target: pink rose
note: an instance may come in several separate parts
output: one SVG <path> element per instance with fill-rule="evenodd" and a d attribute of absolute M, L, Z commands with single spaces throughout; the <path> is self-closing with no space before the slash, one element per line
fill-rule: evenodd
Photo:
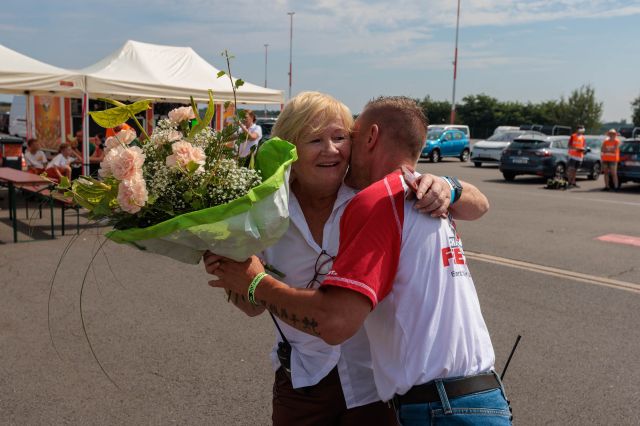
<path fill-rule="evenodd" d="M 115 160 L 111 166 L 112 173 L 115 178 L 119 180 L 123 180 L 130 179 L 137 175 L 142 175 L 142 167 L 145 160 L 145 155 L 140 147 L 129 147 L 118 151 L 117 159 Z"/>
<path fill-rule="evenodd" d="M 101 168 L 99 172 L 100 176 L 105 177 L 112 176 L 119 180 L 131 179 L 136 176 L 142 176 L 142 169 L 145 159 L 145 155 L 140 147 L 128 147 L 118 146 L 107 153 L 101 164 Z"/>
<path fill-rule="evenodd" d="M 180 122 L 188 120 L 195 119 L 195 115 L 193 109 L 190 107 L 181 107 L 173 110 L 168 113 L 169 120 L 176 124 L 180 123 Z"/>
<path fill-rule="evenodd" d="M 190 143 L 185 141 L 180 141 L 172 144 L 172 152 L 174 153 L 166 158 L 166 166 L 171 167 L 178 166 L 182 168 L 186 167 L 191 161 L 201 166 L 205 164 L 206 158 L 203 148 L 195 147 Z"/>
<path fill-rule="evenodd" d="M 148 199 L 148 194 L 145 181 L 141 177 L 137 176 L 132 179 L 124 180 L 119 183 L 117 200 L 120 207 L 123 211 L 133 214 L 137 213 L 146 203 Z"/>
<path fill-rule="evenodd" d="M 137 135 L 134 130 L 122 130 L 115 135 L 106 139 L 105 143 L 106 147 L 106 152 L 118 146 L 124 146 L 129 145 L 132 141 L 136 139 Z"/>

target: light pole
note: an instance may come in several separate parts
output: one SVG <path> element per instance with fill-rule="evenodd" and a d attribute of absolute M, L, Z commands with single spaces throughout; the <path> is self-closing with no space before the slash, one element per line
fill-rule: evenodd
<path fill-rule="evenodd" d="M 454 60 L 453 65 L 454 66 L 453 73 L 453 81 L 452 102 L 451 109 L 450 124 L 454 124 L 456 112 L 455 107 L 456 80 L 457 74 L 458 49 L 459 20 L 460 14 L 460 0 L 458 0 L 457 5 L 456 33 L 455 42 Z"/>
<path fill-rule="evenodd" d="M 269 44 L 264 44 L 265 50 L 265 67 L 264 71 L 265 75 L 264 87 L 267 88 L 267 73 L 268 53 L 268 48 Z M 265 119 L 267 116 L 267 107 L 265 103 L 264 108 L 264 113 Z"/>
<path fill-rule="evenodd" d="M 293 23 L 293 16 L 296 12 L 289 12 L 287 13 L 290 17 L 290 54 L 289 75 L 289 99 L 291 99 L 292 76 L 292 45 Z"/>

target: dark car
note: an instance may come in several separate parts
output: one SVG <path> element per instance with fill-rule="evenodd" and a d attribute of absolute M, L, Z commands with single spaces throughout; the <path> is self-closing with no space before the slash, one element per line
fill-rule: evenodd
<path fill-rule="evenodd" d="M 565 176 L 568 159 L 568 136 L 533 137 L 527 136 L 522 136 L 514 140 L 503 152 L 500 161 L 500 169 L 506 181 L 513 181 L 517 175 L 536 175 L 551 178 L 558 176 Z M 577 171 L 577 175 L 585 175 L 590 179 L 594 180 L 599 177 L 601 169 L 601 162 L 599 152 L 594 152 L 591 148 L 587 148 L 583 161 Z"/>
<path fill-rule="evenodd" d="M 625 182 L 633 181 L 634 182 L 640 183 L 640 139 L 635 139 L 631 140 L 628 140 L 621 144 L 620 149 L 620 160 L 617 171 L 619 185 Z"/>
<path fill-rule="evenodd" d="M 256 118 L 256 124 L 262 127 L 262 136 L 261 143 L 271 138 L 272 129 L 276 122 L 276 118 Z"/>

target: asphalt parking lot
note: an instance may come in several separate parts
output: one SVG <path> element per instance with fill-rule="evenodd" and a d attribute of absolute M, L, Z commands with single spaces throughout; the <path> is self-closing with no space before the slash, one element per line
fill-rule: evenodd
<path fill-rule="evenodd" d="M 269 317 L 247 318 L 227 303 L 221 291 L 208 288 L 202 266 L 190 266 L 111 243 L 104 244 L 90 269 L 86 267 L 102 241 L 100 228 L 89 227 L 83 217 L 82 235 L 46 239 L 46 217 L 22 224 L 20 238 L 33 241 L 13 244 L 7 219 L 6 192 L 0 194 L 0 281 L 0 424 L 150 424 L 269 425 L 272 373 L 267 354 L 275 335 Z M 496 369 L 500 372 L 518 333 L 523 337 L 504 379 L 517 424 L 638 424 L 640 392 L 640 330 L 640 246 L 598 240 L 607 234 L 640 237 L 640 185 L 628 184 L 618 193 L 601 193 L 602 181 L 579 180 L 580 188 L 567 191 L 545 190 L 543 179 L 519 176 L 514 183 L 505 182 L 496 167 L 475 168 L 470 164 L 447 158 L 442 163 L 421 163 L 418 170 L 441 175 L 454 175 L 479 187 L 490 198 L 491 211 L 479 221 L 458 224 L 496 352 Z M 68 243 L 70 247 L 52 284 L 53 274 Z M 36 227 L 31 237 L 25 234 Z"/>

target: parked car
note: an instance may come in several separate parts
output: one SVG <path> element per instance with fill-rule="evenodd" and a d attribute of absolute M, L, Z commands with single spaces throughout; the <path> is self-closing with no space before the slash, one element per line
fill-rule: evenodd
<path fill-rule="evenodd" d="M 541 133 L 533 131 L 519 130 L 514 130 L 494 133 L 492 136 L 485 140 L 479 141 L 473 145 L 471 153 L 471 161 L 473 162 L 475 167 L 481 167 L 482 163 L 490 163 L 499 164 L 502 152 L 515 138 L 525 135 L 544 137 L 545 135 Z"/>
<path fill-rule="evenodd" d="M 270 138 L 271 138 L 272 129 L 275 124 L 277 120 L 274 118 L 270 118 L 258 117 L 256 120 L 256 124 L 261 126 L 262 130 L 262 143 Z"/>
<path fill-rule="evenodd" d="M 521 136 L 513 141 L 502 153 L 500 164 L 500 169 L 505 180 L 510 181 L 514 180 L 517 175 L 536 175 L 551 178 L 558 176 L 565 176 L 568 159 L 568 136 L 553 136 L 539 137 Z M 599 177 L 601 170 L 600 154 L 594 152 L 590 147 L 587 151 L 581 164 L 577 171 L 577 175 L 585 175 L 590 179 L 594 180 Z"/>
<path fill-rule="evenodd" d="M 519 130 L 519 127 L 517 126 L 497 126 L 493 133 L 494 135 L 499 133 L 515 131 Z"/>
<path fill-rule="evenodd" d="M 620 147 L 620 161 L 618 165 L 617 171 L 619 186 L 623 183 L 631 181 L 640 183 L 640 139 L 626 140 Z"/>
<path fill-rule="evenodd" d="M 445 130 L 440 128 L 436 128 L 428 131 L 427 135 L 427 139 L 421 155 L 423 157 L 428 157 L 433 163 L 438 162 L 444 157 L 457 157 L 464 162 L 468 161 L 470 156 L 469 140 L 467 136 L 463 131 L 456 129 Z"/>
<path fill-rule="evenodd" d="M 600 157 L 602 142 L 608 137 L 605 135 L 584 135 L 587 148 L 590 148 L 593 153 L 599 155 Z M 623 142 L 624 138 L 618 138 Z"/>
<path fill-rule="evenodd" d="M 553 136 L 554 135 L 565 135 L 569 136 L 573 133 L 571 127 L 567 126 L 557 125 L 544 125 L 540 131 L 545 134 Z"/>
<path fill-rule="evenodd" d="M 640 127 L 635 127 L 632 125 L 630 126 L 623 126 L 618 128 L 618 134 L 622 136 L 623 137 L 631 139 L 635 139 L 640 137 Z"/>
<path fill-rule="evenodd" d="M 441 131 L 453 129 L 459 130 L 461 131 L 469 138 L 471 137 L 470 128 L 466 125 L 457 125 L 447 124 L 444 124 L 440 125 L 429 125 L 428 127 L 428 131 Z"/>

